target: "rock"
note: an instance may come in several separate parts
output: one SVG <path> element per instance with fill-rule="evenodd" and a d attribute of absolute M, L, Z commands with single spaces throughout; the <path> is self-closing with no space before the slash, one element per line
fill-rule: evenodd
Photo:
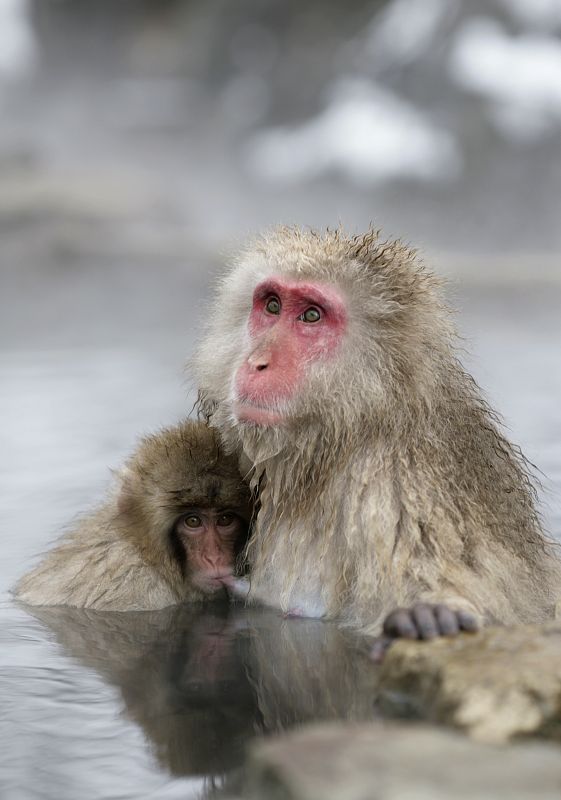
<path fill-rule="evenodd" d="M 294 733 L 256 744 L 250 753 L 244 797 L 253 800 L 476 800 L 559 800 L 561 788 L 561 752 L 556 745 L 535 742 L 498 747 L 477 743 L 455 733 L 410 723 L 375 723 L 314 725 Z"/>
<path fill-rule="evenodd" d="M 464 730 L 477 740 L 499 743 L 516 736 L 533 734 L 561 740 L 561 622 L 553 622 L 542 626 L 523 626 L 511 628 L 489 628 L 477 634 L 466 634 L 453 639 L 440 638 L 429 643 L 401 641 L 393 644 L 386 656 L 380 671 L 380 705 L 383 710 L 450 724 Z"/>

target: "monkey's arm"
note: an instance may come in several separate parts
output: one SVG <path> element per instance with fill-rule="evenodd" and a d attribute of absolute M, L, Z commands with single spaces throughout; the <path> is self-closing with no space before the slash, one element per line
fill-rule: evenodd
<path fill-rule="evenodd" d="M 121 611 L 134 610 L 153 610 L 176 604 L 180 599 L 165 580 L 150 566 L 142 562 L 137 552 L 131 543 L 115 535 L 110 526 L 96 523 L 96 518 L 92 517 L 81 524 L 78 530 L 63 537 L 35 568 L 21 578 L 13 592 L 17 599 L 30 605 L 47 606 L 59 605 Z"/>

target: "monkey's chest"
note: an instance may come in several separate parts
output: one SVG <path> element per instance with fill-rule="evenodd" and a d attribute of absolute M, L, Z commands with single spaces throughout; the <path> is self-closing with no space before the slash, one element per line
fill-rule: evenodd
<path fill-rule="evenodd" d="M 311 618 L 323 618 L 326 614 L 326 604 L 319 585 L 315 587 L 303 587 L 295 586 L 288 590 L 279 582 L 267 581 L 254 587 L 252 581 L 252 593 L 256 599 L 265 604 L 279 609 L 288 616 Z"/>
<path fill-rule="evenodd" d="M 316 588 L 312 587 L 305 590 L 294 589 L 287 603 L 282 601 L 280 606 L 285 613 L 289 616 L 311 618 L 321 618 L 325 616 L 327 611 L 325 602 L 321 592 L 319 584 Z"/>
<path fill-rule="evenodd" d="M 321 555 L 312 544 L 306 551 L 292 545 L 294 538 L 286 532 L 279 532 L 277 543 L 272 552 L 260 554 L 252 574 L 251 585 L 251 595 L 260 602 L 278 608 L 288 615 L 312 618 L 320 618 L 326 615 L 327 607 L 325 595 L 326 579 L 322 565 Z"/>

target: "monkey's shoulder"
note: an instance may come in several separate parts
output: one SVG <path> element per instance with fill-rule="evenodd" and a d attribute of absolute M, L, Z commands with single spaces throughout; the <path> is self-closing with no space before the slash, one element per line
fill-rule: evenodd
<path fill-rule="evenodd" d="M 137 610 L 162 608 L 179 602 L 177 594 L 155 569 L 143 561 L 141 555 L 129 541 L 114 535 L 112 529 L 103 525 L 96 527 L 89 520 L 77 529 L 63 536 L 52 550 L 48 552 L 40 563 L 20 579 L 14 590 L 14 594 L 20 601 L 33 605 L 64 605 L 112 610 Z"/>

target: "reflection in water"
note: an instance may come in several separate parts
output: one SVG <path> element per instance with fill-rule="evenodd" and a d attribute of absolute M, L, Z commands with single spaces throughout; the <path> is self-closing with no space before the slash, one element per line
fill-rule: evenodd
<path fill-rule="evenodd" d="M 161 768 L 175 776 L 205 776 L 206 791 L 227 787 L 236 776 L 234 770 L 242 765 L 246 743 L 256 735 L 274 732 L 308 721 L 323 719 L 372 719 L 376 670 L 353 636 L 324 621 L 284 619 L 272 611 L 214 604 L 203 610 L 186 606 L 155 612 L 103 612 L 66 608 L 35 608 L 29 611 L 55 635 L 65 654 L 98 673 L 106 683 L 118 688 L 124 702 L 127 717 L 141 728 Z"/>

